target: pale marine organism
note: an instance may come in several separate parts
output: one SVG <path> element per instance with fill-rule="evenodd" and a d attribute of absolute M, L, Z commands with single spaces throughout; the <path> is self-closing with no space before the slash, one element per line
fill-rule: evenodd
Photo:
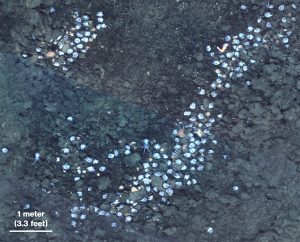
<path fill-rule="evenodd" d="M 205 89 L 201 89 L 198 93 L 198 94 L 203 95 L 205 95 Z"/>
<path fill-rule="evenodd" d="M 62 149 L 63 153 L 68 154 L 70 152 L 69 148 L 64 148 Z"/>
<path fill-rule="evenodd" d="M 103 17 L 103 12 L 100 11 L 96 13 L 96 16 L 99 17 Z"/>
<path fill-rule="evenodd" d="M 211 234 L 213 233 L 213 228 L 212 227 L 208 227 L 207 230 L 208 233 Z"/>
<path fill-rule="evenodd" d="M 1 149 L 3 154 L 4 152 L 5 154 L 8 153 L 8 148 L 5 147 Z"/>
<path fill-rule="evenodd" d="M 149 143 L 149 139 L 143 139 L 142 142 L 142 146 L 144 154 L 146 150 L 150 153 L 151 153 L 149 149 L 150 147 Z"/>
<path fill-rule="evenodd" d="M 270 12 L 267 12 L 263 15 L 267 18 L 269 18 L 273 16 Z"/>
<path fill-rule="evenodd" d="M 70 169 L 70 165 L 66 163 L 67 164 L 65 164 L 61 167 L 63 167 L 63 170 L 69 170 Z"/>
<path fill-rule="evenodd" d="M 87 167 L 87 171 L 90 172 L 94 172 L 95 170 L 96 169 L 92 166 L 88 166 L 90 167 Z"/>
<path fill-rule="evenodd" d="M 85 160 L 85 162 L 90 163 L 94 160 L 90 157 L 86 157 Z"/>
<path fill-rule="evenodd" d="M 279 11 L 284 11 L 285 7 L 285 5 L 283 4 L 278 7 Z"/>
<path fill-rule="evenodd" d="M 31 207 L 30 204 L 25 204 L 23 208 L 24 209 L 29 209 Z"/>
<path fill-rule="evenodd" d="M 159 153 L 154 153 L 153 156 L 154 159 L 160 159 L 161 157 Z"/>
<path fill-rule="evenodd" d="M 40 155 L 37 151 L 37 153 L 35 153 L 34 162 L 31 164 L 34 164 L 38 161 L 40 160 Z"/>
<path fill-rule="evenodd" d="M 116 156 L 114 154 L 110 153 L 109 155 L 108 153 L 108 158 L 111 159 L 112 159 Z"/>
<path fill-rule="evenodd" d="M 49 9 L 49 13 L 51 13 L 55 12 L 55 8 L 54 7 L 50 7 Z"/>
<path fill-rule="evenodd" d="M 195 109 L 196 107 L 196 103 L 191 103 L 190 105 L 190 109 Z"/>
<path fill-rule="evenodd" d="M 99 169 L 99 171 L 103 172 L 104 170 L 105 172 L 106 168 L 105 166 L 101 166 Z"/>
<path fill-rule="evenodd" d="M 237 186 L 233 186 L 232 190 L 233 188 L 233 191 L 238 191 L 239 189 L 239 187 Z"/>
<path fill-rule="evenodd" d="M 241 5 L 240 8 L 242 10 L 246 10 L 247 8 L 247 6 L 245 5 Z"/>

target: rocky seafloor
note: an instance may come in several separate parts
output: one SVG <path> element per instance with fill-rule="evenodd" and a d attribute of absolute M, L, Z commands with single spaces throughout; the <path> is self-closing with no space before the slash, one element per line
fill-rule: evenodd
<path fill-rule="evenodd" d="M 1 204 L 0 241 L 258 241 L 300 241 L 299 184 L 300 140 L 300 93 L 299 20 L 299 4 L 295 1 L 167 1 L 162 2 L 134 1 L 65 1 L 61 3 L 50 0 L 26 0 L 22 1 L 0 1 L 0 47 L 0 124 Z M 44 211 L 52 233 L 9 233 L 17 217 L 17 211 Z"/>

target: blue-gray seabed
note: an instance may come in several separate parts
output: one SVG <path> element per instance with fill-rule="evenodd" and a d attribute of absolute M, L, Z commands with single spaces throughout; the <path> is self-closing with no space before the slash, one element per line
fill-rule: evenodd
<path fill-rule="evenodd" d="M 298 6 L 296 2 L 279 1 L 269 2 L 264 5 L 257 5 L 262 14 L 249 21 L 245 29 L 228 33 L 216 44 L 215 42 L 205 46 L 206 58 L 210 61 L 208 70 L 212 78 L 200 83 L 190 91 L 196 93 L 185 108 L 181 107 L 182 114 L 176 117 L 174 122 L 168 117 L 163 125 L 149 124 L 160 119 L 159 114 L 145 114 L 147 121 L 139 126 L 140 132 L 137 136 L 129 131 L 123 132 L 134 112 L 142 112 L 139 108 L 134 106 L 131 111 L 125 110 L 126 102 L 119 104 L 121 111 L 129 113 L 127 118 L 113 116 L 116 112 L 108 106 L 100 115 L 104 118 L 99 121 L 93 120 L 89 125 L 98 124 L 89 130 L 88 123 L 81 127 L 88 115 L 81 117 L 77 113 L 73 113 L 72 102 L 67 107 L 57 120 L 53 121 L 56 125 L 53 137 L 34 146 L 35 150 L 26 155 L 27 169 L 37 170 L 40 175 L 47 170 L 47 182 L 42 180 L 39 190 L 48 195 L 66 192 L 66 197 L 70 197 L 67 222 L 72 231 L 79 235 L 88 230 L 85 226 L 95 221 L 107 221 L 112 231 L 117 230 L 136 224 L 145 224 L 147 220 L 155 223 L 158 230 L 162 229 L 165 238 L 152 241 L 166 241 L 177 233 L 176 225 L 166 226 L 161 211 L 170 209 L 169 216 L 179 211 L 182 204 L 178 204 L 179 199 L 193 200 L 188 193 L 203 193 L 204 177 L 213 174 L 209 172 L 214 161 L 229 167 L 233 158 L 227 145 L 228 137 L 224 137 L 219 129 L 228 122 L 230 103 L 224 113 L 221 106 L 226 96 L 234 95 L 236 88 L 241 86 L 250 92 L 259 89 L 256 74 L 265 64 L 265 56 L 277 48 L 283 52 L 292 50 L 297 41 L 294 33 L 297 25 Z M 74 8 L 71 18 L 73 22 L 51 38 L 42 40 L 34 36 L 35 50 L 25 49 L 20 53 L 25 64 L 34 54 L 36 65 L 52 69 L 53 76 L 59 72 L 65 75 L 84 59 L 88 53 L 93 51 L 93 43 L 115 27 L 107 20 L 105 10 L 95 8 L 93 14 Z M 215 225 L 216 220 L 206 220 L 201 226 L 200 235 L 186 235 L 187 241 L 224 241 L 242 241 L 240 238 L 224 238 L 218 237 L 221 233 Z M 227 187 L 231 196 L 240 196 L 247 201 L 245 193 L 246 185 L 238 179 L 229 179 L 232 187 Z M 0 143 L 2 157 L 7 160 L 17 151 L 11 144 Z M 249 9 L 252 3 L 239 4 L 239 12 L 246 20 L 248 15 L 253 14 Z M 110 97 L 91 100 L 102 108 L 107 103 L 119 102 Z M 22 209 L 26 211 L 34 208 L 34 202 L 23 199 Z M 46 106 L 47 111 L 55 113 L 59 108 L 59 104 L 54 105 L 49 101 Z M 112 120 L 119 125 L 105 130 L 105 123 Z M 101 133 L 109 133 L 115 142 L 105 141 Z M 105 234 L 107 241 L 134 241 L 129 239 L 111 240 Z M 209 198 L 217 198 L 218 194 L 206 193 Z M 46 10 L 53 15 L 57 10 L 52 7 Z M 75 106 L 87 110 L 93 107 L 81 107 L 83 101 Z M 147 130 L 146 125 L 156 127 L 155 131 Z M 53 215 L 59 217 L 61 212 L 58 208 Z M 268 240 L 248 239 L 243 241 L 272 241 Z M 238 203 L 229 199 L 224 204 Z M 103 66 L 98 68 L 103 76 Z M 254 107 L 259 110 L 259 100 Z M 277 56 L 271 55 L 276 63 Z M 93 93 L 86 93 L 87 99 Z M 40 144 L 50 145 L 42 148 Z M 250 113 L 246 110 L 243 115 Z M 250 117 L 247 122 L 252 122 Z M 292 239 L 285 241 L 297 241 Z"/>

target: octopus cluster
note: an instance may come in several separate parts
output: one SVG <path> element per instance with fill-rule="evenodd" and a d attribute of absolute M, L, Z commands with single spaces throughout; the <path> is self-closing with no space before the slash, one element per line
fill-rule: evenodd
<path fill-rule="evenodd" d="M 60 68 L 64 71 L 70 70 L 69 69 L 70 64 L 76 60 L 76 59 L 84 57 L 85 54 L 90 48 L 91 43 L 97 38 L 99 31 L 106 28 L 106 24 L 104 23 L 103 14 L 101 11 L 97 12 L 94 18 L 87 14 L 80 15 L 79 11 L 75 11 L 72 17 L 74 21 L 74 25 L 67 29 L 66 29 L 64 33 L 59 35 L 54 39 L 50 39 L 49 41 L 41 41 L 35 50 L 38 55 L 38 62 L 46 62 L 51 64 L 55 67 Z M 23 56 L 26 57 L 27 55 Z"/>
<path fill-rule="evenodd" d="M 199 174 L 205 171 L 205 165 L 207 161 L 215 152 L 218 142 L 213 131 L 214 125 L 222 118 L 222 114 L 215 111 L 215 100 L 221 92 L 231 87 L 232 83 L 238 80 L 244 80 L 247 85 L 251 85 L 251 76 L 248 69 L 254 68 L 259 62 L 253 53 L 254 49 L 267 48 L 271 45 L 280 45 L 284 48 L 290 48 L 290 41 L 293 31 L 297 6 L 293 3 L 277 5 L 268 3 L 262 16 L 258 18 L 256 24 L 248 26 L 244 32 L 225 36 L 223 47 L 206 46 L 208 54 L 212 59 L 211 65 L 216 75 L 215 79 L 205 86 L 199 86 L 197 92 L 199 96 L 198 100 L 193 100 L 185 111 L 171 134 L 173 143 L 163 143 L 146 137 L 142 140 L 132 141 L 110 150 L 105 157 L 94 157 L 89 154 L 88 146 L 81 135 L 65 137 L 65 147 L 59 151 L 56 159 L 65 177 L 72 180 L 78 201 L 71 209 L 72 226 L 75 228 L 86 219 L 89 213 L 93 212 L 100 216 L 115 216 L 127 222 L 135 221 L 136 216 L 146 207 L 153 209 L 152 217 L 155 221 L 155 212 L 161 204 L 172 204 L 172 198 L 179 189 L 188 189 L 199 184 Z M 76 58 L 77 54 L 86 50 L 87 43 L 94 38 L 96 28 L 92 27 L 87 16 L 79 17 L 77 12 L 74 16 L 76 27 L 65 35 L 56 39 L 53 43 L 59 46 L 52 60 L 54 66 L 62 65 Z M 126 174 L 120 178 L 113 178 L 114 170 L 126 168 Z M 104 28 L 102 19 L 99 19 L 100 29 Z M 247 6 L 241 5 L 241 11 L 247 11 Z M 68 117 L 69 122 L 75 122 L 72 118 Z M 102 18 L 102 14 L 98 14 L 98 18 Z"/>

